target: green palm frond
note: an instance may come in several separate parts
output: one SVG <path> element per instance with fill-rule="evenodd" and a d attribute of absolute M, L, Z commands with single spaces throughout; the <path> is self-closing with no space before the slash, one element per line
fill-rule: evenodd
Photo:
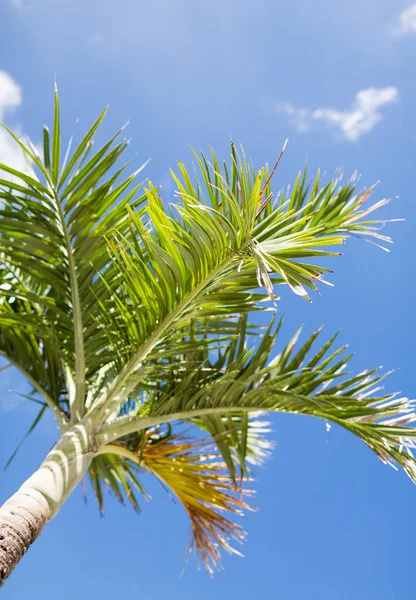
<path fill-rule="evenodd" d="M 265 177 L 264 169 L 254 176 L 245 162 L 232 162 L 232 177 L 228 180 L 205 162 L 200 164 L 207 189 L 195 188 L 183 165 L 179 164 L 181 178 L 174 176 L 181 202 L 167 209 L 151 182 L 145 190 L 147 202 L 143 219 L 131 212 L 131 236 L 116 235 L 108 243 L 114 267 L 119 272 L 115 287 L 110 285 L 107 301 L 99 303 L 101 311 L 99 322 L 108 335 L 108 360 L 119 364 L 119 374 L 106 397 L 97 399 L 101 411 L 109 406 L 111 413 L 125 400 L 131 390 L 129 381 L 146 359 L 155 353 L 161 358 L 169 349 L 173 335 L 175 350 L 178 346 L 178 336 L 182 336 L 181 344 L 185 348 L 189 342 L 188 333 L 191 322 L 201 343 L 210 344 L 213 337 L 205 335 L 207 326 L 220 317 L 224 320 L 242 312 L 254 311 L 265 296 L 254 291 L 264 285 L 271 298 L 274 283 L 287 283 L 296 292 L 306 296 L 306 286 L 316 291 L 316 282 L 321 280 L 325 269 L 300 261 L 311 256 L 333 256 L 325 247 L 343 243 L 348 231 L 371 237 L 378 234 L 373 229 L 373 222 L 359 220 L 373 209 L 362 210 L 362 204 L 369 193 L 357 194 L 352 182 L 340 187 L 339 182 L 332 182 L 320 189 L 318 178 L 311 190 L 297 186 L 303 205 L 292 207 L 290 201 L 278 198 L 269 215 L 265 212 L 255 217 Z M 213 155 L 213 165 L 218 163 Z"/>
<path fill-rule="evenodd" d="M 33 388 L 52 411 L 61 429 L 65 426 L 66 422 L 69 418 L 69 408 L 66 393 L 66 384 L 62 368 L 62 362 L 56 333 L 53 327 L 44 322 L 41 329 L 36 315 L 28 303 L 16 298 L 12 303 L 4 302 L 0 309 L 0 354 L 21 371 Z"/>
<path fill-rule="evenodd" d="M 60 161 L 59 99 L 55 90 L 55 111 L 54 130 L 51 141 L 48 129 L 44 131 L 44 160 L 29 141 L 23 143 L 10 132 L 32 163 L 35 171 L 32 176 L 17 172 L 2 163 L 0 169 L 13 176 L 14 182 L 1 180 L 0 199 L 0 264 L 10 275 L 10 287 L 5 296 L 21 298 L 39 307 L 39 322 L 47 321 L 54 325 L 65 363 L 73 373 L 77 397 L 76 401 L 79 417 L 83 411 L 85 379 L 97 371 L 97 355 L 106 343 L 105 335 L 96 324 L 94 309 L 96 298 L 105 297 L 107 290 L 97 273 L 104 270 L 111 278 L 112 264 L 107 251 L 106 236 L 110 236 L 116 227 L 122 233 L 128 231 L 129 219 L 126 206 L 130 204 L 135 209 L 145 200 L 139 193 L 140 185 L 133 185 L 138 172 L 122 179 L 126 166 L 115 168 L 116 163 L 128 146 L 127 141 L 118 141 L 122 130 L 92 155 L 93 137 L 107 111 L 102 113 L 65 164 Z"/>
<path fill-rule="evenodd" d="M 268 438 L 271 432 L 270 423 L 264 419 L 264 413 L 260 412 L 246 412 L 234 413 L 222 415 L 218 414 L 212 414 L 191 419 L 189 421 L 200 429 L 209 433 L 218 449 L 228 469 L 231 480 L 236 483 L 252 476 L 254 468 L 263 465 L 270 455 L 274 445 Z"/>
<path fill-rule="evenodd" d="M 215 336 L 217 344 L 203 345 L 196 338 L 192 327 L 189 333 L 189 340 L 195 340 L 195 346 L 187 345 L 185 354 L 171 354 L 162 361 L 147 361 L 142 368 L 147 369 L 147 383 L 142 383 L 141 388 L 146 388 L 147 395 L 136 402 L 132 398 L 126 415 L 140 414 L 140 416 L 151 415 L 159 403 L 161 397 L 174 397 L 185 389 L 189 394 L 224 375 L 225 367 L 234 370 L 243 368 L 250 353 L 248 349 L 250 343 L 259 344 L 260 340 L 268 338 L 273 326 L 271 323 L 268 329 L 260 326 L 253 327 L 248 324 L 247 314 L 243 314 L 238 320 L 230 321 L 227 325 L 229 329 L 229 339 L 222 340 Z M 248 473 L 248 463 L 260 463 L 262 458 L 266 457 L 270 442 L 266 440 L 269 424 L 258 420 L 257 415 L 251 415 L 243 412 L 239 414 L 219 415 L 215 414 L 189 419 L 190 423 L 211 434 L 229 469 L 231 477 L 235 480 L 236 476 L 234 454 L 238 457 L 240 476 Z M 266 365 L 267 354 L 262 354 L 262 367 Z M 260 344 L 258 358 L 263 351 Z M 258 359 L 257 368 L 261 365 Z"/>
<path fill-rule="evenodd" d="M 123 504 L 128 501 L 136 512 L 141 512 L 140 503 L 138 498 L 138 494 L 148 501 L 149 498 L 139 478 L 143 475 L 143 470 L 135 463 L 138 461 L 131 461 L 112 452 L 105 452 L 105 453 L 95 456 L 88 470 L 88 478 L 99 507 L 102 516 L 104 513 L 104 491 L 114 496 L 117 500 Z M 87 499 L 86 485 L 84 480 L 84 498 Z"/>
<path fill-rule="evenodd" d="M 345 354 L 346 347 L 335 348 L 336 335 L 318 349 L 313 349 L 321 330 L 316 331 L 296 352 L 295 347 L 300 331 L 294 337 L 272 361 L 268 362 L 268 358 L 275 344 L 280 327 L 280 322 L 274 331 L 270 328 L 256 349 L 245 350 L 238 356 L 218 369 L 215 364 L 207 362 L 194 386 L 191 379 L 181 380 L 179 373 L 174 386 L 162 386 L 155 391 L 155 396 L 149 395 L 143 406 L 143 415 L 139 404 L 131 415 L 121 416 L 102 429 L 102 435 L 107 439 L 172 420 L 190 420 L 196 424 L 200 419 L 207 429 L 207 417 L 240 414 L 240 421 L 234 421 L 234 431 L 241 422 L 240 437 L 245 435 L 242 412 L 269 410 L 314 416 L 344 427 L 364 441 L 385 463 L 399 464 L 412 479 L 416 479 L 415 462 L 411 454 L 416 436 L 416 429 L 406 426 L 416 420 L 413 401 L 390 394 L 380 394 L 383 388 L 379 385 L 386 375 L 377 369 L 352 375 L 345 372 L 352 355 Z"/>

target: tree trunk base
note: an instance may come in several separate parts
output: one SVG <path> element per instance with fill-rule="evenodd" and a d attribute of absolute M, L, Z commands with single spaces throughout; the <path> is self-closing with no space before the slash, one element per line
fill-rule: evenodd
<path fill-rule="evenodd" d="M 40 534 L 50 515 L 49 505 L 43 495 L 35 490 L 22 488 L 0 508 L 0 585 L 1 587 L 27 550 Z"/>

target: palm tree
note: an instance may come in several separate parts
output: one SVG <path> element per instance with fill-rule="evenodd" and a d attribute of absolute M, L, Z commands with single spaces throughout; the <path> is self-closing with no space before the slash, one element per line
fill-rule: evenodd
<path fill-rule="evenodd" d="M 343 243 L 348 234 L 389 242 L 367 216 L 387 201 L 364 207 L 372 189 L 357 193 L 355 181 L 332 180 L 323 185 L 319 174 L 308 184 L 306 171 L 299 174 L 290 193 L 272 194 L 270 184 L 276 167 L 255 172 L 240 149 L 231 144 L 231 161 L 221 165 L 212 150 L 209 158 L 195 153 L 197 175 L 190 175 L 181 162 L 172 176 L 178 191 L 176 204 L 166 204 L 152 183 L 136 184 L 138 172 L 125 176 L 126 166 L 116 166 L 129 144 L 118 133 L 94 154 L 92 140 L 107 111 L 102 113 L 74 151 L 69 148 L 62 161 L 58 94 L 56 90 L 53 135 L 45 126 L 42 158 L 34 145 L 11 134 L 28 159 L 28 169 L 21 173 L 4 164 L 0 166 L 8 179 L 1 179 L 0 240 L 0 354 L 23 374 L 33 389 L 28 396 L 40 409 L 28 435 L 47 410 L 53 411 L 61 436 L 39 468 L 0 509 L 0 578 L 3 583 L 47 522 L 55 516 L 76 486 L 88 478 L 102 511 L 104 488 L 138 508 L 143 472 L 151 472 L 180 499 L 189 515 L 192 527 L 189 549 L 196 548 L 209 571 L 218 566 L 221 548 L 231 552 L 244 533 L 234 518 L 250 506 L 250 492 L 240 493 L 252 476 L 252 467 L 268 455 L 267 425 L 258 414 L 268 410 L 315 416 L 348 429 L 368 445 L 385 463 L 399 464 L 414 481 L 416 472 L 411 450 L 416 430 L 407 426 L 414 420 L 411 401 L 380 391 L 379 381 L 385 376 L 377 370 L 343 375 L 350 356 L 336 346 L 336 336 L 321 344 L 319 330 L 295 349 L 300 330 L 286 345 L 280 343 L 281 321 L 276 320 L 276 286 L 287 284 L 293 292 L 307 299 L 327 270 L 309 261 L 339 254 L 329 249 Z M 247 319 L 253 312 L 269 311 L 266 329 Z"/>

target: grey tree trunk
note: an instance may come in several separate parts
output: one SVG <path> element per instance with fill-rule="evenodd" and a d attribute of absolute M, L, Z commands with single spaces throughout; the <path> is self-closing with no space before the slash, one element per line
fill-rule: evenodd
<path fill-rule="evenodd" d="M 84 476 L 97 449 L 91 440 L 91 422 L 80 422 L 65 432 L 50 452 L 39 468 L 23 485 L 0 509 L 0 587 L 14 569 L 29 547 L 40 534 L 46 522 L 51 519 L 57 514 L 68 497 Z"/>
<path fill-rule="evenodd" d="M 50 513 L 48 503 L 42 494 L 36 490 L 23 488 L 11 497 L 0 509 L 0 587 L 16 566 L 32 543 L 37 539 L 49 517 Z"/>

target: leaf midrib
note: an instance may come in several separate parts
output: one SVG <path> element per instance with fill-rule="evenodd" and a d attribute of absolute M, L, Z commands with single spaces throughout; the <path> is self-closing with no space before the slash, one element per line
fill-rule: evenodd
<path fill-rule="evenodd" d="M 83 326 L 81 302 L 79 292 L 76 268 L 70 237 L 64 214 L 59 197 L 54 187 L 54 198 L 56 205 L 64 239 L 64 243 L 67 254 L 71 292 L 71 296 L 74 325 L 75 367 L 75 382 L 76 392 L 74 402 L 71 411 L 71 422 L 73 423 L 81 419 L 83 415 L 83 411 L 85 392 L 85 356 L 83 332 Z"/>
<path fill-rule="evenodd" d="M 92 410 L 92 418 L 98 423 L 105 422 L 104 415 L 108 418 L 121 406 L 128 396 L 131 390 L 136 385 L 136 381 L 128 386 L 128 381 L 140 364 L 157 344 L 173 323 L 202 291 L 232 262 L 237 255 L 241 253 L 250 242 L 248 240 L 242 247 L 237 250 L 218 266 L 194 288 L 161 323 L 125 366 L 116 378 L 113 386 L 109 393 L 96 403 Z"/>

